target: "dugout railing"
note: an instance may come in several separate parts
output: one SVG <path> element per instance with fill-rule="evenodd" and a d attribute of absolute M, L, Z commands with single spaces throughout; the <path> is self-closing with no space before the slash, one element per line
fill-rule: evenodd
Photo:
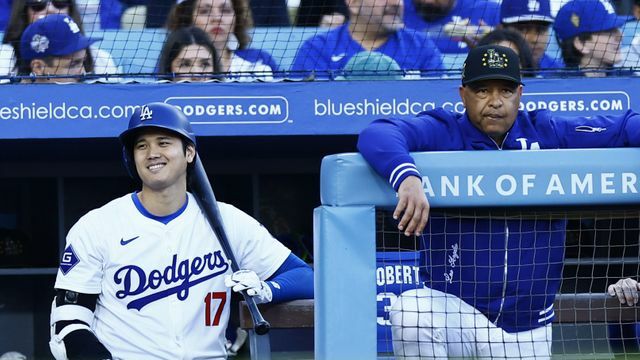
<path fill-rule="evenodd" d="M 623 209 L 637 218 L 640 201 L 638 175 L 640 149 L 581 149 L 579 150 L 440 152 L 414 154 L 418 168 L 428 177 L 429 189 L 428 195 L 432 209 L 472 209 L 507 208 L 561 212 L 568 208 L 591 212 L 600 209 Z M 358 154 L 339 154 L 323 158 L 321 173 L 321 205 L 314 212 L 315 286 L 315 358 L 320 359 L 375 359 L 378 355 L 376 345 L 376 208 L 389 209 L 396 205 L 396 196 L 388 183 L 374 172 Z M 620 306 L 616 299 L 608 298 L 600 283 L 583 293 L 576 284 L 571 293 L 561 294 L 556 300 L 556 321 L 570 326 L 582 324 L 636 322 L 640 318 L 635 307 Z M 615 257 L 596 258 L 595 252 L 590 255 L 591 272 L 572 275 L 574 280 L 604 277 L 603 283 L 610 281 L 605 274 L 597 274 L 596 264 L 614 264 L 621 258 Z M 632 255 L 625 253 L 624 261 L 628 263 L 638 258 L 637 247 Z M 637 275 L 637 260 L 634 273 L 625 276 Z"/>

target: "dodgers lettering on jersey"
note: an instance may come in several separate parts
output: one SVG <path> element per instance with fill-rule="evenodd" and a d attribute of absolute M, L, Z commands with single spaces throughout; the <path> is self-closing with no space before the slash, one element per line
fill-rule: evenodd
<path fill-rule="evenodd" d="M 224 275 L 232 273 L 229 263 L 211 228 L 193 196 L 188 194 L 187 205 L 166 223 L 159 221 L 146 212 L 134 193 L 117 199 L 83 216 L 69 232 L 55 287 L 84 293 L 99 294 L 92 328 L 98 338 L 116 358 L 131 359 L 226 358 L 225 333 L 229 317 L 230 291 L 224 284 Z M 282 264 L 291 252 L 270 235 L 267 230 L 251 217 L 230 205 L 218 203 L 231 245 L 241 268 L 254 270 L 263 281 L 270 277 Z"/>
<path fill-rule="evenodd" d="M 521 219 L 477 219 L 446 217 L 432 212 L 420 242 L 421 256 L 421 278 L 429 287 L 453 294 L 472 305 L 507 332 L 519 332 L 543 326 L 551 322 L 554 316 L 553 301 L 561 283 L 564 245 L 565 222 L 561 220 L 540 221 Z M 357 147 L 370 165 L 397 190 L 406 176 L 421 176 L 408 152 L 419 151 L 475 150 L 525 150 L 567 148 L 640 147 L 640 115 L 632 111 L 616 116 L 570 117 L 554 116 L 547 110 L 528 112 L 520 111 L 512 127 L 506 135 L 502 144 L 497 144 L 487 135 L 473 125 L 466 115 L 439 109 L 425 112 L 412 119 L 381 119 L 375 121 L 361 133 Z"/>
<path fill-rule="evenodd" d="M 128 303 L 126 308 L 140 310 L 146 305 L 176 293 L 178 300 L 184 300 L 188 297 L 190 288 L 202 282 L 226 273 L 229 268 L 228 260 L 222 255 L 220 249 L 214 253 L 208 253 L 201 257 L 183 260 L 177 265 L 177 255 L 173 255 L 172 264 L 162 269 L 153 269 L 148 274 L 141 267 L 134 265 L 127 265 L 122 267 L 115 272 L 114 279 L 115 284 L 122 284 L 123 289 L 116 292 L 116 298 L 121 299 L 142 294 L 150 290 L 158 289 L 161 285 L 174 286 L 158 292 L 153 292 Z M 210 273 L 192 280 L 192 276 L 197 276 L 207 269 Z"/>

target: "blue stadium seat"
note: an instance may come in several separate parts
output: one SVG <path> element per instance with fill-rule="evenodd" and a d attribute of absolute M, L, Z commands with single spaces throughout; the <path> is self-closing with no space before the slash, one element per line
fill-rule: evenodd
<path fill-rule="evenodd" d="M 299 47 L 304 41 L 314 35 L 327 32 L 328 29 L 312 27 L 264 27 L 253 29 L 251 47 L 265 50 L 271 54 L 281 70 L 290 70 Z"/>
<path fill-rule="evenodd" d="M 166 37 L 166 30 L 162 29 L 146 29 L 142 30 L 109 30 L 90 32 L 89 36 L 103 39 L 96 43 L 98 47 L 110 53 L 123 72 L 132 74 L 141 73 L 154 73 L 161 50 Z"/>

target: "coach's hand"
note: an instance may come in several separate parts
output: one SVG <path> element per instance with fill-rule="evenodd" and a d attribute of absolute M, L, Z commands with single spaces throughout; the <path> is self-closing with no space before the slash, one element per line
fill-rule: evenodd
<path fill-rule="evenodd" d="M 248 295 L 254 297 L 257 303 L 266 303 L 271 301 L 273 296 L 271 289 L 265 282 L 260 280 L 257 274 L 251 270 L 239 270 L 231 275 L 225 275 L 225 285 L 236 292 L 240 292 L 246 290 Z"/>
<path fill-rule="evenodd" d="M 617 296 L 620 303 L 625 304 L 632 306 L 638 303 L 639 297 L 640 283 L 630 278 L 620 280 L 616 283 L 608 287 L 608 292 L 610 296 Z"/>
<path fill-rule="evenodd" d="M 410 176 L 405 178 L 398 189 L 398 194 L 399 200 L 392 217 L 397 220 L 400 219 L 398 226 L 399 230 L 404 232 L 406 236 L 414 235 L 419 236 L 425 228 L 429 214 L 430 207 L 422 186 L 422 180 L 416 176 Z"/>

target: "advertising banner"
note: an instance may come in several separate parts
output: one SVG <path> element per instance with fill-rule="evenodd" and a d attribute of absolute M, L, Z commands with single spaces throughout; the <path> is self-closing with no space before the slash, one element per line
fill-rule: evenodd
<path fill-rule="evenodd" d="M 182 109 L 189 118 L 198 136 L 343 135 L 356 134 L 370 122 L 378 118 L 415 116 L 419 112 L 439 107 L 458 112 L 465 112 L 458 91 L 460 79 L 437 79 L 432 80 L 378 81 L 285 82 L 271 83 L 83 84 L 64 85 L 50 84 L 26 85 L 3 85 L 0 90 L 4 101 L 0 105 L 0 138 L 9 139 L 34 138 L 89 138 L 114 137 L 127 126 L 128 119 L 137 106 L 149 102 L 158 101 L 172 104 Z M 599 79 L 532 79 L 526 81 L 521 107 L 525 110 L 547 109 L 560 115 L 578 115 L 617 114 L 634 107 L 630 94 L 638 93 L 640 82 L 623 78 Z"/>

